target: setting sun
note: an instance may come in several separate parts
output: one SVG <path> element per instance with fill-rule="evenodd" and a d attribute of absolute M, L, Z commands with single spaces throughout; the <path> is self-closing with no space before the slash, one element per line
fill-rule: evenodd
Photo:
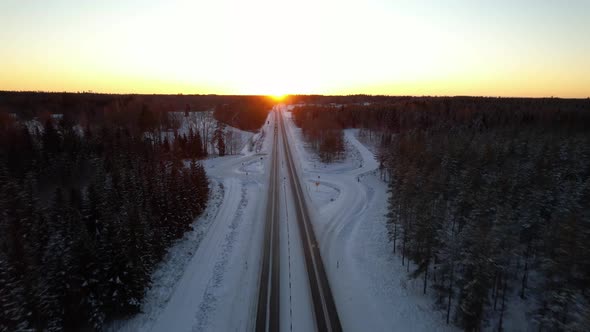
<path fill-rule="evenodd" d="M 271 98 L 276 101 L 282 101 L 286 96 L 286 94 L 281 94 L 279 95 L 270 95 Z"/>

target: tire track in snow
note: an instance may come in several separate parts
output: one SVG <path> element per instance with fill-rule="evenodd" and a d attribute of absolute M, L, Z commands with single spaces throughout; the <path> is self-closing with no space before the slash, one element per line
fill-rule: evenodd
<path fill-rule="evenodd" d="M 210 279 L 206 288 L 202 301 L 198 307 L 198 311 L 195 315 L 196 320 L 196 324 L 192 329 L 194 332 L 206 330 L 209 323 L 210 313 L 215 311 L 217 303 L 216 291 L 222 286 L 229 258 L 233 250 L 236 237 L 238 233 L 239 222 L 241 219 L 244 209 L 248 203 L 246 186 L 242 186 L 241 193 L 241 197 L 238 208 L 229 227 L 230 231 L 225 236 L 221 254 L 218 259 L 213 269 L 213 274 Z"/>

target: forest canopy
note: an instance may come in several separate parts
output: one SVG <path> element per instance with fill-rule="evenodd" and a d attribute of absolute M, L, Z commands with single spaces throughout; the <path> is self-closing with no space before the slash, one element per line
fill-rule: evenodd
<path fill-rule="evenodd" d="M 54 331 L 88 329 L 100 330 L 105 322 L 111 319 L 136 313 L 151 279 L 152 271 L 172 243 L 192 227 L 194 219 L 206 209 L 209 195 L 209 183 L 204 169 L 199 160 L 207 155 L 206 147 L 198 131 L 171 135 L 169 131 L 175 120 L 166 113 L 152 110 L 150 104 L 107 96 L 67 96 L 78 100 L 61 113 L 50 113 L 43 117 L 42 105 L 53 98 L 60 99 L 62 95 L 37 95 L 43 102 L 31 104 L 31 112 L 0 113 L 0 308 L 0 330 L 43 330 Z M 9 108 L 13 103 L 4 101 L 2 105 Z M 33 120 L 26 119 L 35 113 Z"/>

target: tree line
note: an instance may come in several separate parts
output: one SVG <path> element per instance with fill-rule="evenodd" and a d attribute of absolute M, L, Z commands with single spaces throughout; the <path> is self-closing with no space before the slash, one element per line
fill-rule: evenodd
<path fill-rule="evenodd" d="M 330 115 L 333 123 L 343 128 L 361 128 L 380 146 L 378 159 L 389 183 L 388 228 L 393 252 L 400 256 L 409 277 L 423 281 L 423 292 L 431 296 L 435 307 L 443 311 L 447 323 L 456 325 L 467 331 L 478 331 L 483 329 L 504 330 L 507 315 L 520 300 L 526 303 L 528 322 L 539 331 L 583 331 L 590 327 L 590 193 L 590 100 L 495 98 L 427 98 L 399 99 L 387 102 L 364 104 L 322 105 L 324 112 Z"/>
<path fill-rule="evenodd" d="M 88 329 L 100 330 L 108 320 L 136 313 L 150 281 L 151 273 L 172 243 L 190 229 L 195 217 L 201 214 L 207 205 L 209 186 L 205 171 L 198 159 L 205 157 L 206 153 L 198 133 L 176 136 L 172 142 L 161 134 L 162 120 L 146 105 L 135 108 L 121 108 L 102 111 L 100 115 L 82 112 L 47 117 L 42 125 L 36 121 L 26 121 L 13 114 L 0 114 L 0 331 L 31 330 L 54 331 Z"/>
<path fill-rule="evenodd" d="M 123 108 L 128 109 L 138 106 L 145 105 L 151 109 L 163 112 L 186 111 L 198 112 L 212 110 L 221 105 L 226 105 L 248 104 L 262 102 L 267 103 L 271 101 L 268 97 L 260 96 L 218 95 L 152 94 L 104 94 L 88 92 L 73 93 L 69 92 L 40 92 L 26 91 L 20 92 L 0 91 L 0 112 L 13 112 L 18 114 L 20 118 L 29 119 L 52 113 L 69 114 L 80 114 L 84 116 L 103 113 L 105 109 Z"/>
<path fill-rule="evenodd" d="M 309 145 L 319 156 L 322 162 L 332 162 L 340 159 L 344 156 L 345 149 L 342 124 L 337 121 L 330 112 L 324 112 L 331 109 L 329 107 L 312 105 L 302 105 L 296 107 L 292 110 L 293 120 L 296 125 L 302 129 L 302 133 L 306 141 Z"/>
<path fill-rule="evenodd" d="M 274 103 L 269 97 L 263 96 L 243 96 L 239 99 L 230 100 L 227 102 L 216 105 L 214 112 L 214 118 L 219 121 L 231 126 L 244 130 L 254 131 L 259 129 L 264 123 Z"/>

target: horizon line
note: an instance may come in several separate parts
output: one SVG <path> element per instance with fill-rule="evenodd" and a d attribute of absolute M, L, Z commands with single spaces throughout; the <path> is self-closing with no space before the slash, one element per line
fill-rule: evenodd
<path fill-rule="evenodd" d="M 343 94 L 324 94 L 318 93 L 296 94 L 287 94 L 280 95 L 284 97 L 295 96 L 311 96 L 334 97 L 360 96 L 375 97 L 396 97 L 429 98 L 458 98 L 462 97 L 483 98 L 510 99 L 575 99 L 577 100 L 590 99 L 590 95 L 583 97 L 563 97 L 554 95 L 550 96 L 538 96 L 498 95 L 463 95 L 459 94 L 455 95 L 425 95 L 369 94 L 365 93 Z M 220 96 L 269 97 L 273 97 L 273 94 L 242 94 L 198 93 L 143 93 L 131 92 L 127 93 L 115 92 L 101 92 L 90 90 L 84 91 L 32 90 L 4 90 L 0 89 L 0 93 L 36 93 L 57 94 L 61 93 L 70 94 L 83 94 L 106 95 L 131 96 L 129 95 L 145 96 Z"/>

